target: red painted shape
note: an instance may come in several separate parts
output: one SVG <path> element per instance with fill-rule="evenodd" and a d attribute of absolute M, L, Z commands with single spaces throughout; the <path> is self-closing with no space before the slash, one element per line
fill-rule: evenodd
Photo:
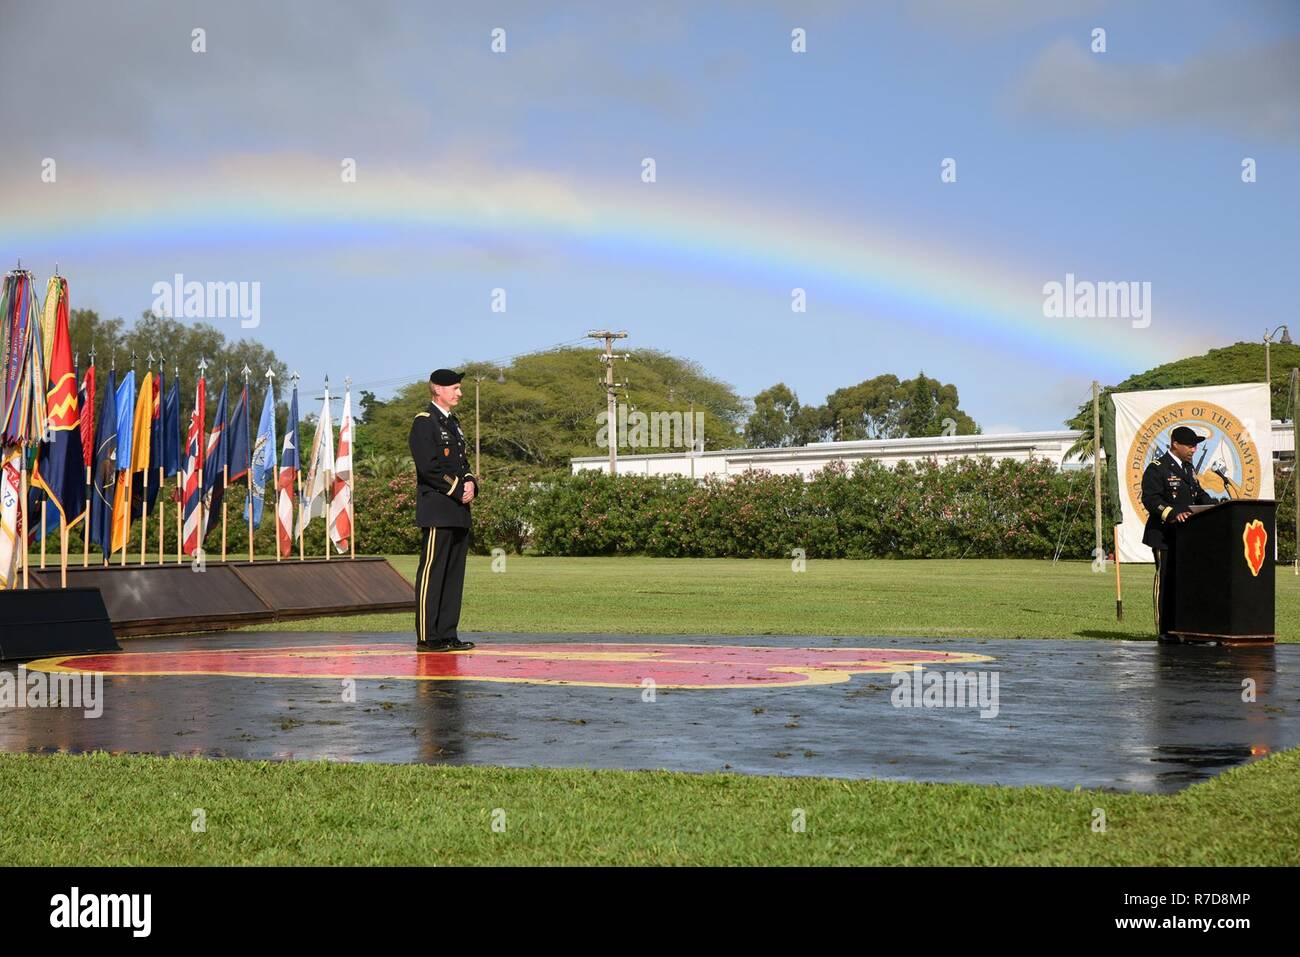
<path fill-rule="evenodd" d="M 837 683 L 854 673 L 903 671 L 914 664 L 931 665 L 990 660 L 984 656 L 934 651 L 858 648 L 824 649 L 713 645 L 578 643 L 548 644 L 488 644 L 466 653 L 416 653 L 410 643 L 333 645 L 165 652 L 136 652 L 71 656 L 29 663 L 31 669 L 105 673 L 113 675 L 165 675 L 210 674 L 260 677 L 446 679 L 586 684 L 637 687 L 652 679 L 655 686 L 709 688 Z"/>

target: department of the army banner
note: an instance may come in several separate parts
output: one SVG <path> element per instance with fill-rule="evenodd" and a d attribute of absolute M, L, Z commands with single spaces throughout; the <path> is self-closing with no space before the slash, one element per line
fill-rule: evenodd
<path fill-rule="evenodd" d="M 1203 488 L 1218 498 L 1273 499 L 1274 493 L 1272 430 L 1268 388 L 1261 383 L 1117 393 L 1111 393 L 1103 438 L 1108 460 L 1107 466 L 1113 524 L 1120 525 L 1118 544 L 1121 562 L 1153 562 L 1152 550 L 1141 542 L 1147 514 L 1141 503 L 1141 481 L 1146 466 L 1169 448 L 1170 431 L 1177 426 L 1187 426 L 1206 438 L 1191 461 Z"/>

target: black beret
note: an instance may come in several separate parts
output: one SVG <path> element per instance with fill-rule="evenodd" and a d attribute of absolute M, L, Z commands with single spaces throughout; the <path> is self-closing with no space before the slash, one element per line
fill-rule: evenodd
<path fill-rule="evenodd" d="M 448 386 L 459 383 L 463 379 L 463 374 L 447 369 L 437 369 L 430 374 L 430 383 L 435 385 L 444 386 Z"/>
<path fill-rule="evenodd" d="M 1194 446 L 1207 439 L 1190 428 L 1185 426 L 1179 426 L 1172 430 L 1171 437 L 1172 441 L 1185 445 Z"/>

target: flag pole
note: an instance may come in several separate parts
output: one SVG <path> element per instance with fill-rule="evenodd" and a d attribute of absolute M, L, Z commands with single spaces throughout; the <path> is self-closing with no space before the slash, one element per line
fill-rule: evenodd
<path fill-rule="evenodd" d="M 324 469 L 324 491 L 325 495 L 324 510 L 324 524 L 325 528 L 324 543 L 324 556 L 326 561 L 330 560 L 331 546 L 330 513 L 330 497 L 332 477 L 330 470 Z M 328 373 L 325 377 L 324 394 L 324 415 L 329 416 L 329 403 L 330 399 L 328 387 Z M 332 445 L 332 437 L 327 435 L 324 439 L 326 444 Z M 322 447 L 322 459 L 324 456 Z"/>
<path fill-rule="evenodd" d="M 270 402 L 272 434 L 275 430 L 274 425 L 275 412 L 273 382 L 275 375 L 273 367 L 268 366 L 265 375 L 267 382 L 267 395 Z M 255 531 L 252 520 L 254 503 L 251 484 L 253 477 L 253 471 L 250 462 L 249 481 L 249 501 L 248 506 L 250 529 L 249 533 L 250 545 L 250 561 L 254 560 L 252 544 Z M 278 451 L 273 440 L 267 453 L 271 458 L 272 466 L 269 471 L 273 481 L 273 487 L 278 488 Z M 266 514 L 265 479 L 263 479 L 260 486 L 263 502 L 262 516 Z M 279 543 L 277 530 L 274 543 L 274 549 L 277 561 L 279 561 Z M 259 420 L 259 436 L 261 424 Z"/>
<path fill-rule="evenodd" d="M 350 530 L 349 543 L 350 559 L 355 559 L 356 551 L 355 492 L 354 478 L 356 474 L 356 436 L 355 415 L 351 413 L 349 400 L 349 454 L 350 464 L 347 485 L 349 494 L 348 513 Z M 345 382 L 345 389 L 350 394 L 351 377 L 346 377 Z"/>
<path fill-rule="evenodd" d="M 204 484 L 204 465 L 206 454 L 206 444 L 204 437 L 206 422 L 201 420 L 198 424 L 198 432 L 196 460 L 198 474 L 197 497 L 197 512 L 198 518 L 196 548 L 196 558 L 203 550 L 206 537 L 203 488 Z M 201 357 L 198 367 L 200 382 L 204 377 L 204 372 L 207 366 L 205 358 Z M 204 419 L 206 419 L 206 400 L 205 402 Z M 206 393 L 206 382 L 203 382 L 203 388 Z"/>
<path fill-rule="evenodd" d="M 147 466 L 142 470 L 142 524 L 140 558 L 139 565 L 144 565 L 146 561 L 147 543 L 147 534 L 148 484 L 149 470 Z M 148 374 L 147 379 L 150 383 L 149 412 L 152 427 L 152 395 L 153 385 L 151 376 L 154 359 L 153 352 L 149 351 L 147 359 Z M 133 434 L 133 445 L 135 440 Z"/>
<path fill-rule="evenodd" d="M 227 559 L 227 513 L 228 497 L 225 493 L 228 482 L 228 456 L 229 444 L 228 435 L 222 435 L 226 443 L 227 454 L 223 456 L 222 471 L 221 534 L 221 560 L 223 564 Z M 226 421 L 223 425 L 223 431 L 229 432 L 229 405 L 226 405 Z M 223 370 L 223 387 L 228 391 L 228 367 Z"/>
<path fill-rule="evenodd" d="M 164 495 L 166 488 L 164 469 L 162 458 L 165 453 L 165 414 L 166 396 L 163 392 L 161 385 L 161 380 L 165 367 L 165 355 L 159 354 L 159 415 L 158 426 L 162 433 L 159 437 L 160 460 L 158 464 L 158 500 L 159 542 L 158 547 L 159 565 L 164 565 L 165 517 L 166 509 Z"/>
<path fill-rule="evenodd" d="M 39 568 L 43 571 L 46 567 L 46 498 L 42 495 L 40 514 L 40 551 Z"/>
<path fill-rule="evenodd" d="M 85 466 L 86 484 L 86 505 L 83 511 L 83 567 L 88 567 L 90 535 L 89 531 L 91 499 L 93 490 L 90 466 Z"/>
<path fill-rule="evenodd" d="M 20 488 L 20 533 L 16 544 L 20 549 L 23 573 L 22 580 L 22 587 L 25 591 L 29 586 L 29 562 L 27 538 L 28 534 L 28 518 L 27 509 L 28 489 L 27 462 L 27 441 L 24 437 L 20 444 L 21 459 Z"/>
<path fill-rule="evenodd" d="M 250 370 L 246 363 L 242 370 L 244 377 L 245 419 L 248 424 L 246 431 L 246 446 L 248 450 L 248 467 L 245 474 L 246 484 L 246 497 L 245 508 L 247 520 L 248 542 L 248 561 L 253 564 L 254 560 L 252 509 L 252 449 L 251 422 L 251 407 L 252 395 L 249 390 L 248 377 Z"/>
<path fill-rule="evenodd" d="M 181 564 L 183 551 L 183 469 L 178 467 L 176 474 L 176 494 L 177 556 L 177 564 Z M 177 383 L 178 400 L 177 407 L 177 427 L 180 428 L 180 399 L 181 391 L 178 365 L 174 365 L 174 373 Z"/>
<path fill-rule="evenodd" d="M 127 466 L 125 472 L 119 471 L 119 482 L 123 473 L 126 479 L 125 500 L 125 530 L 119 566 L 125 567 L 129 550 L 129 543 L 131 520 L 132 488 L 131 473 L 131 467 L 133 456 L 133 449 L 129 448 L 125 451 Z M 136 356 L 134 350 L 131 352 L 131 370 L 133 375 Z M 132 431 L 132 447 L 135 441 L 134 424 L 134 407 L 131 412 L 133 426 Z M 118 449 L 118 462 L 122 461 L 122 450 Z M 119 408 L 119 418 L 122 413 Z"/>

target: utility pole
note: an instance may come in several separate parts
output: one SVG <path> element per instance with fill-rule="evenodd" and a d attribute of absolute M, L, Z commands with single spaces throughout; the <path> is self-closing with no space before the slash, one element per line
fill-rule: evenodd
<path fill-rule="evenodd" d="M 1293 509 L 1295 514 L 1296 540 L 1296 553 L 1294 563 L 1294 573 L 1300 576 L 1300 409 L 1297 405 L 1300 401 L 1300 368 L 1293 368 L 1291 375 L 1291 414 L 1293 434 L 1293 480 L 1296 497 L 1293 501 Z"/>
<path fill-rule="evenodd" d="M 474 475 L 481 479 L 480 462 L 480 436 L 481 432 L 480 421 L 480 387 L 484 377 L 478 374 L 475 378 L 475 462 Z"/>
<path fill-rule="evenodd" d="M 1099 384 L 1095 379 L 1092 383 L 1093 417 L 1093 431 L 1094 511 L 1095 541 L 1094 557 L 1102 560 L 1104 569 L 1105 554 L 1103 549 L 1102 526 L 1102 486 L 1100 453 L 1101 449 L 1101 430 L 1099 408 Z M 1118 556 L 1118 541 L 1116 541 L 1116 550 Z"/>
<path fill-rule="evenodd" d="M 604 351 L 600 359 L 606 364 L 605 377 L 608 410 L 607 433 L 609 441 L 609 472 L 611 476 L 616 475 L 618 432 L 616 409 L 616 398 L 613 361 L 618 357 L 613 354 L 612 349 L 614 340 L 627 338 L 628 334 L 626 331 L 615 332 L 604 330 L 600 331 L 589 331 L 585 337 L 604 340 Z"/>

